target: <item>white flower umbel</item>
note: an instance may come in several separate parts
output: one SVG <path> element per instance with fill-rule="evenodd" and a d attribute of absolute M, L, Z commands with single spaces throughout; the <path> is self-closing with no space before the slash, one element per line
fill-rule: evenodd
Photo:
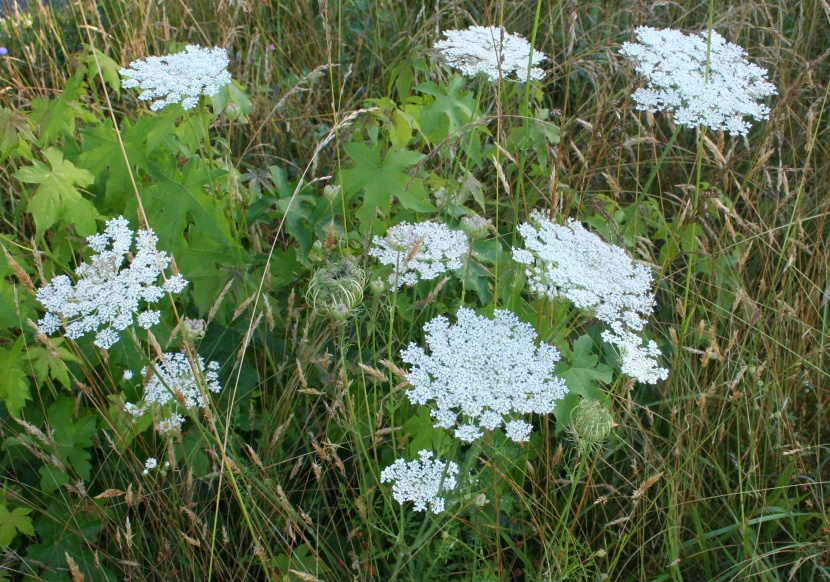
<path fill-rule="evenodd" d="M 590 311 L 599 319 L 608 324 L 621 320 L 631 329 L 642 330 L 647 318 L 651 315 L 655 301 L 651 291 L 652 277 L 649 268 L 633 262 L 624 249 L 604 242 L 599 236 L 588 231 L 577 221 L 571 219 L 564 225 L 559 225 L 547 219 L 542 213 L 536 211 L 531 214 L 531 223 L 522 223 L 517 229 L 524 239 L 525 249 L 513 249 L 513 257 L 516 262 L 527 265 L 528 286 L 532 292 L 555 299 L 564 298 L 570 301 L 578 308 Z"/>
<path fill-rule="evenodd" d="M 445 61 L 466 76 L 473 77 L 480 73 L 485 75 L 489 81 L 496 81 L 500 78 L 524 81 L 528 78 L 528 64 L 532 64 L 529 73 L 530 79 L 541 80 L 544 76 L 544 71 L 536 66 L 547 58 L 545 54 L 534 50 L 526 39 L 518 34 L 508 34 L 504 28 L 494 27 L 473 26 L 465 30 L 449 30 L 442 32 L 447 39 L 436 42 L 433 48 L 436 52 L 440 53 Z"/>
<path fill-rule="evenodd" d="M 537 336 L 532 326 L 522 322 L 510 311 L 496 310 L 493 319 L 478 316 L 470 309 L 460 307 L 454 327 L 442 315 L 425 324 L 424 330 L 431 354 L 427 354 L 421 347 L 412 344 L 400 354 L 403 360 L 413 366 L 407 377 L 413 388 L 407 394 L 413 404 L 435 403 L 431 414 L 437 421 L 436 426 L 449 429 L 457 426 L 455 436 L 464 442 L 472 442 L 483 434 L 481 429 L 491 430 L 504 425 L 509 438 L 518 441 L 527 440 L 531 425 L 516 422 L 515 416 L 531 413 L 549 414 L 568 391 L 564 381 L 554 375 L 554 368 L 560 356 L 555 347 L 547 344 L 535 345 Z"/>
<path fill-rule="evenodd" d="M 124 409 L 134 416 L 143 414 L 152 404 L 178 406 L 191 410 L 198 408 L 207 408 L 209 404 L 199 388 L 199 383 L 185 353 L 165 353 L 163 361 L 157 362 L 151 372 L 151 377 L 144 389 L 144 405 L 140 408 L 129 402 Z M 197 372 L 201 376 L 203 389 L 216 394 L 222 390 L 218 376 L 219 363 L 213 360 L 205 367 L 203 358 L 199 355 Z M 180 413 L 173 413 L 167 418 L 159 422 L 158 427 L 161 432 L 168 432 L 181 426 L 185 419 Z M 142 369 L 142 376 L 148 375 L 148 367 Z"/>
<path fill-rule="evenodd" d="M 450 230 L 447 226 L 441 223 L 425 222 L 414 224 L 404 222 L 390 228 L 385 237 L 376 236 L 373 241 L 373 245 L 368 254 L 375 257 L 383 264 L 393 266 L 394 270 L 388 279 L 390 284 L 395 288 L 405 285 L 413 285 L 420 280 L 430 280 L 445 272 L 461 268 L 462 264 L 460 258 L 468 252 L 468 240 L 463 232 Z"/>
<path fill-rule="evenodd" d="M 621 369 L 623 373 L 641 382 L 655 384 L 660 380 L 665 380 L 668 376 L 668 369 L 659 367 L 657 359 L 660 355 L 657 344 L 653 341 L 649 341 L 643 347 L 643 339 L 638 335 L 626 329 L 622 322 L 616 322 L 611 325 L 611 330 L 607 330 L 602 333 L 603 339 L 617 348 L 621 362 Z"/>
<path fill-rule="evenodd" d="M 81 264 L 75 271 L 79 279 L 74 286 L 67 275 L 56 276 L 47 286 L 37 290 L 37 299 L 49 310 L 37 325 L 43 333 L 52 334 L 64 325 L 67 338 L 76 339 L 90 332 L 97 331 L 95 345 L 108 350 L 118 339 L 118 332 L 132 325 L 135 315 L 140 327 L 149 328 L 160 320 L 160 312 L 148 309 L 140 312 L 140 302 L 151 304 L 158 302 L 166 293 L 180 293 L 188 283 L 181 275 L 170 276 L 162 285 L 157 285 L 158 279 L 172 261 L 165 252 L 156 250 L 157 238 L 152 231 L 138 231 L 136 238 L 136 251 L 128 267 L 122 268 L 133 242 L 133 234 L 126 219 L 121 217 L 107 221 L 106 230 L 102 233 L 88 237 L 89 246 L 100 254 L 93 255 L 89 263 Z"/>
<path fill-rule="evenodd" d="M 767 71 L 745 60 L 746 53 L 741 47 L 728 42 L 716 32 L 712 31 L 707 63 L 707 31 L 692 36 L 673 29 L 660 30 L 649 27 L 636 28 L 636 35 L 640 43 L 624 43 L 620 53 L 637 61 L 637 71 L 648 79 L 647 87 L 639 89 L 632 95 L 639 109 L 652 112 L 673 111 L 675 123 L 688 127 L 695 127 L 701 124 L 716 130 L 725 130 L 732 134 L 746 135 L 751 126 L 743 117 L 751 117 L 757 120 L 769 118 L 769 109 L 758 100 L 776 93 L 775 87 L 766 80 Z"/>
<path fill-rule="evenodd" d="M 604 340 L 618 348 L 624 373 L 643 382 L 654 383 L 667 377 L 668 371 L 658 367 L 659 350 L 653 341 L 642 347 L 643 340 L 635 332 L 642 331 L 655 305 L 651 272 L 646 266 L 634 263 L 624 249 L 604 242 L 599 236 L 586 230 L 579 222 L 569 219 L 566 225 L 558 225 L 537 211 L 531 214 L 531 223 L 524 223 L 517 228 L 525 241 L 525 249 L 513 249 L 513 258 L 518 263 L 527 265 L 526 274 L 531 292 L 555 299 L 567 299 L 577 308 L 587 310 L 612 329 L 601 334 Z"/>
<path fill-rule="evenodd" d="M 130 63 L 130 68 L 122 68 L 119 73 L 125 78 L 122 83 L 122 87 L 129 88 L 141 87 L 142 92 L 138 97 L 143 100 L 157 99 L 150 105 L 153 111 L 159 110 L 170 104 L 180 103 L 184 109 L 190 109 L 196 106 L 200 95 L 211 96 L 215 94 L 225 85 L 231 82 L 231 77 L 227 69 L 229 62 L 226 50 L 218 47 L 210 49 L 188 44 L 184 52 L 162 56 L 151 56 L 144 60 L 138 60 Z"/>
<path fill-rule="evenodd" d="M 406 463 L 403 459 L 399 459 L 381 472 L 381 483 L 393 482 L 393 496 L 395 500 L 402 504 L 408 501 L 414 501 L 414 511 L 424 511 L 428 507 L 435 515 L 443 512 L 445 508 L 445 499 L 441 497 L 441 493 L 454 490 L 457 485 L 458 465 L 452 461 L 444 462 L 437 459 L 431 461 L 432 453 L 426 450 L 422 450 L 418 453 L 421 459 Z"/>

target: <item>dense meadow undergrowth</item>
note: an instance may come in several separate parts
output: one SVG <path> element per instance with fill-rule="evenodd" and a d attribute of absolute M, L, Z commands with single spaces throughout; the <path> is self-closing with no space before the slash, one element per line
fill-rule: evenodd
<path fill-rule="evenodd" d="M 815 580 L 830 579 L 829 374 L 830 151 L 828 129 L 830 10 L 822 0 L 704 3 L 535 1 L 128 2 L 80 0 L 61 6 L 8 10 L 0 23 L 0 246 L 0 464 L 0 578 L 59 580 Z"/>

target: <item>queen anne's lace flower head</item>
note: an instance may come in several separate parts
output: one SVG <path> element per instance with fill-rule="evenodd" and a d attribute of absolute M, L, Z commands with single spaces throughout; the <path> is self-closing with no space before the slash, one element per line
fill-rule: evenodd
<path fill-rule="evenodd" d="M 446 62 L 461 71 L 465 76 L 473 77 L 482 72 L 491 81 L 496 81 L 500 78 L 512 78 L 519 81 L 525 81 L 528 76 L 528 67 L 529 61 L 533 65 L 529 70 L 530 79 L 541 80 L 544 76 L 544 71 L 536 66 L 547 58 L 546 54 L 535 51 L 526 39 L 516 33 L 509 35 L 503 27 L 473 26 L 465 30 L 449 30 L 442 32 L 447 39 L 436 42 L 433 49 L 441 54 Z"/>
<path fill-rule="evenodd" d="M 425 222 L 414 224 L 404 222 L 390 228 L 385 237 L 376 236 L 373 241 L 373 246 L 369 251 L 369 255 L 376 257 L 382 264 L 394 266 L 394 270 L 389 279 L 389 283 L 395 288 L 405 285 L 413 285 L 420 280 L 430 280 L 445 272 L 461 268 L 462 264 L 460 259 L 469 249 L 467 239 L 463 232 L 452 231 L 442 223 Z"/>
<path fill-rule="evenodd" d="M 588 310 L 609 327 L 602 335 L 603 339 L 618 348 L 624 373 L 642 382 L 654 383 L 667 377 L 668 371 L 658 366 L 659 351 L 655 342 L 651 341 L 643 349 L 641 337 L 634 332 L 642 331 L 653 310 L 655 299 L 651 290 L 652 276 L 649 268 L 633 262 L 623 248 L 605 243 L 600 237 L 585 230 L 579 222 L 569 219 L 566 225 L 557 225 L 538 212 L 531 214 L 531 222 L 520 225 L 517 229 L 525 240 L 525 249 L 512 249 L 515 262 L 527 265 L 528 286 L 532 292 L 555 299 L 567 299 L 578 308 Z"/>
<path fill-rule="evenodd" d="M 632 329 L 641 331 L 655 304 L 651 290 L 652 278 L 650 270 L 643 265 L 635 264 L 622 248 L 605 243 L 599 236 L 588 231 L 577 221 L 569 219 L 566 225 L 559 225 L 549 220 L 537 211 L 531 214 L 531 223 L 523 223 L 517 229 L 524 239 L 525 249 L 513 249 L 513 257 L 516 262 L 528 265 L 526 273 L 531 291 L 555 299 L 564 298 L 572 302 L 577 308 L 592 311 L 600 321 L 610 324 L 621 319 Z"/>
<path fill-rule="evenodd" d="M 776 93 L 775 87 L 766 80 L 766 71 L 745 60 L 746 52 L 740 47 L 727 41 L 716 32 L 712 31 L 707 63 L 707 31 L 702 32 L 698 35 L 688 35 L 673 29 L 660 30 L 648 27 L 636 28 L 638 43 L 624 43 L 620 53 L 637 61 L 637 71 L 648 79 L 648 87 L 639 89 L 632 95 L 639 109 L 652 112 L 673 110 L 675 122 L 686 127 L 696 127 L 700 124 L 716 130 L 725 130 L 732 134 L 746 135 L 751 125 L 743 118 L 748 116 L 757 120 L 769 118 L 769 109 L 758 100 Z"/>
<path fill-rule="evenodd" d="M 433 513 L 438 514 L 445 510 L 445 500 L 440 493 L 454 490 L 457 485 L 458 465 L 452 461 L 444 462 L 437 459 L 431 461 L 432 453 L 426 450 L 419 451 L 420 459 L 406 463 L 403 459 L 399 459 L 381 472 L 381 483 L 393 482 L 393 498 L 400 503 L 408 501 L 414 501 L 414 511 L 424 511 L 428 506 Z"/>
<path fill-rule="evenodd" d="M 437 421 L 436 426 L 449 429 L 460 424 L 453 434 L 462 441 L 471 442 L 483 435 L 482 429 L 492 430 L 503 425 L 507 436 L 518 442 L 528 440 L 531 425 L 512 417 L 529 413 L 550 414 L 558 401 L 568 392 L 564 381 L 554 375 L 554 368 L 560 356 L 555 347 L 547 344 L 535 346 L 536 334 L 531 325 L 521 322 L 511 311 L 495 310 L 494 319 L 476 316 L 471 309 L 461 308 L 458 312 L 456 325 L 451 327 L 447 318 L 440 316 L 427 323 L 424 328 L 431 354 L 427 355 L 421 347 L 412 344 L 400 354 L 403 360 L 413 366 L 407 377 L 413 388 L 407 394 L 413 404 L 435 403 L 431 414 Z"/>
<path fill-rule="evenodd" d="M 169 405 L 175 410 L 177 406 L 183 406 L 187 409 L 207 408 L 209 404 L 199 387 L 199 382 L 185 353 L 166 353 L 163 360 L 157 363 L 150 372 L 152 376 L 144 388 L 144 404 L 141 408 L 131 402 L 125 405 L 124 410 L 134 416 L 141 416 L 152 404 Z M 206 391 L 217 393 L 222 390 L 218 376 L 219 364 L 213 360 L 205 366 L 203 358 L 199 356 L 197 361 L 199 374 L 202 380 L 202 385 Z M 175 412 L 159 423 L 158 427 L 161 432 L 168 432 L 181 426 L 185 419 L 181 414 Z M 144 367 L 141 374 L 146 377 L 149 368 Z"/>
<path fill-rule="evenodd" d="M 128 268 L 121 268 L 134 240 L 127 219 L 120 217 L 109 221 L 103 233 L 88 237 L 89 246 L 99 254 L 92 256 L 90 262 L 81 264 L 75 271 L 79 278 L 75 286 L 66 275 L 57 276 L 45 287 L 39 289 L 36 296 L 48 311 L 38 324 L 40 330 L 47 334 L 56 332 L 66 320 L 66 336 L 74 340 L 92 331 L 97 331 L 95 345 L 108 350 L 118 339 L 118 332 L 132 325 L 135 313 L 138 324 L 146 329 L 159 322 L 161 313 L 150 309 L 139 311 L 141 301 L 150 304 L 158 302 L 166 293 L 180 293 L 188 283 L 181 275 L 170 276 L 162 285 L 157 285 L 158 279 L 172 260 L 166 253 L 156 249 L 157 238 L 152 231 L 138 231 L 136 238 L 136 251 Z"/>
<path fill-rule="evenodd" d="M 152 110 L 157 111 L 168 105 L 180 102 L 184 109 L 190 109 L 196 106 L 200 95 L 211 96 L 215 94 L 225 85 L 231 82 L 231 77 L 227 69 L 229 62 L 226 50 L 218 47 L 210 49 L 188 44 L 184 52 L 162 56 L 151 56 L 144 60 L 138 60 L 130 63 L 130 68 L 122 68 L 119 73 L 126 78 L 122 83 L 122 87 L 129 88 L 140 87 L 143 91 L 138 97 L 143 100 L 157 99 L 150 105 Z"/>

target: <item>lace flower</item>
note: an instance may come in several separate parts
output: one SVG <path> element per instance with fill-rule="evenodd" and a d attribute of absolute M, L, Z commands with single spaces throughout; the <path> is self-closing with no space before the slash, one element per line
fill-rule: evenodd
<path fill-rule="evenodd" d="M 66 275 L 57 276 L 45 287 L 38 290 L 36 297 L 49 310 L 37 325 L 44 334 L 54 333 L 68 320 L 65 326 L 67 338 L 76 339 L 90 332 L 97 331 L 95 345 L 108 350 L 118 339 L 118 332 L 132 325 L 135 313 L 138 324 L 146 329 L 159 322 L 160 312 L 148 309 L 139 312 L 140 301 L 151 304 L 159 301 L 167 293 L 180 293 L 188 283 L 181 275 L 172 276 L 160 285 L 156 284 L 163 270 L 169 266 L 171 259 L 165 252 L 156 250 L 157 238 L 152 231 L 138 231 L 136 238 L 136 252 L 127 268 L 121 268 L 133 243 L 133 234 L 126 219 L 121 217 L 107 221 L 106 231 L 88 238 L 89 247 L 98 252 L 88 263 L 81 264 L 75 271 L 79 278 L 75 286 Z"/>
<path fill-rule="evenodd" d="M 141 408 L 131 403 L 125 404 L 125 411 L 134 416 L 141 416 L 153 403 L 162 406 L 170 404 L 175 410 L 177 406 L 191 410 L 197 408 L 207 408 L 209 404 L 199 388 L 199 383 L 185 353 L 166 353 L 163 360 L 157 363 L 151 371 L 151 377 L 144 389 L 144 404 Z M 219 363 L 213 360 L 205 366 L 203 358 L 199 355 L 197 372 L 202 378 L 202 385 L 206 391 L 217 393 L 221 391 L 218 375 Z M 185 419 L 181 414 L 174 412 L 167 418 L 158 423 L 158 429 L 163 432 L 168 432 L 181 426 Z M 149 373 L 146 366 L 141 372 L 144 377 Z"/>
<path fill-rule="evenodd" d="M 531 325 L 522 322 L 510 311 L 496 309 L 493 320 L 478 316 L 470 309 L 460 308 L 457 315 L 457 324 L 451 327 L 447 318 L 440 316 L 427 323 L 424 328 L 431 355 L 412 343 L 400 356 L 413 367 L 407 377 L 414 388 L 406 393 L 413 404 L 435 403 L 431 414 L 437 421 L 436 426 L 449 429 L 463 422 L 455 431 L 455 437 L 470 443 L 480 437 L 483 429 L 491 430 L 505 425 L 507 436 L 516 441 L 528 440 L 530 425 L 512 418 L 527 413 L 549 414 L 568 391 L 564 381 L 553 374 L 559 354 L 555 347 L 547 344 L 535 345 L 536 334 Z"/>
<path fill-rule="evenodd" d="M 716 130 L 725 130 L 734 135 L 746 135 L 751 125 L 743 118 L 748 116 L 757 120 L 769 118 L 769 109 L 758 100 L 776 93 L 775 87 L 766 80 L 767 71 L 745 60 L 746 53 L 741 47 L 728 42 L 716 32 L 712 30 L 708 58 L 709 64 L 707 73 L 707 31 L 702 32 L 698 35 L 687 35 L 678 30 L 668 29 L 660 30 L 649 27 L 638 27 L 635 32 L 640 43 L 624 43 L 620 53 L 637 61 L 637 71 L 648 79 L 648 87 L 639 89 L 632 95 L 639 109 L 652 112 L 673 110 L 675 122 L 685 127 L 695 127 L 701 124 Z"/>
<path fill-rule="evenodd" d="M 538 212 L 531 213 L 531 222 L 520 225 L 517 229 L 525 240 L 525 249 L 512 249 L 515 262 L 527 265 L 528 286 L 532 292 L 555 299 L 565 298 L 578 308 L 588 310 L 612 329 L 601 335 L 607 342 L 617 347 L 621 357 L 623 373 L 648 384 L 667 377 L 668 371 L 658 367 L 659 350 L 653 341 L 642 348 L 642 339 L 635 332 L 642 331 L 653 310 L 655 299 L 651 290 L 652 276 L 648 268 L 633 262 L 624 249 L 606 243 L 598 236 L 586 230 L 579 222 L 569 219 L 566 225 L 559 225 L 549 220 Z"/>
<path fill-rule="evenodd" d="M 524 240 L 525 249 L 513 249 L 513 257 L 516 262 L 528 265 L 526 272 L 529 287 L 532 292 L 555 299 L 564 298 L 572 302 L 577 308 L 591 311 L 602 321 L 609 324 L 622 319 L 630 329 L 641 330 L 652 312 L 655 301 L 651 289 L 652 278 L 650 270 L 643 265 L 635 264 L 622 248 L 605 243 L 599 236 L 588 231 L 577 221 L 569 218 L 566 225 L 559 225 L 549 220 L 541 212 L 535 211 L 531 214 L 531 223 L 523 223 L 517 228 Z"/>
<path fill-rule="evenodd" d="M 393 287 L 397 288 L 404 284 L 413 285 L 421 279 L 430 280 L 445 272 L 461 268 L 462 264 L 460 258 L 468 252 L 467 238 L 463 232 L 452 231 L 442 223 L 425 222 L 414 224 L 404 222 L 390 228 L 385 237 L 376 236 L 373 241 L 373 245 L 368 254 L 375 257 L 384 265 L 391 265 L 395 269 L 388 280 Z"/>
<path fill-rule="evenodd" d="M 529 69 L 530 79 L 541 80 L 544 76 L 544 71 L 536 66 L 547 58 L 545 54 L 535 51 L 528 41 L 516 33 L 509 35 L 503 27 L 473 26 L 465 30 L 449 30 L 442 32 L 447 39 L 436 42 L 433 49 L 440 54 L 446 62 L 468 77 L 473 77 L 480 73 L 484 74 L 490 82 L 513 76 L 513 80 L 523 81 L 527 79 L 529 62 L 535 65 Z"/>
<path fill-rule="evenodd" d="M 622 372 L 627 375 L 641 382 L 655 384 L 660 380 L 665 380 L 668 376 L 668 369 L 659 367 L 657 359 L 660 355 L 659 348 L 653 340 L 646 343 L 643 348 L 643 339 L 638 335 L 626 329 L 621 322 L 614 322 L 610 329 L 603 332 L 602 337 L 606 342 L 616 347 L 620 356 Z"/>
<path fill-rule="evenodd" d="M 408 501 L 414 501 L 414 511 L 424 511 L 428 506 L 435 515 L 445 511 L 445 499 L 439 495 L 443 492 L 455 490 L 457 483 L 456 477 L 459 471 L 458 465 L 452 461 L 444 462 L 437 459 L 431 461 L 432 453 L 426 450 L 422 450 L 418 453 L 421 459 L 406 463 L 403 459 L 399 459 L 381 472 L 381 483 L 393 482 L 393 496 L 395 500 L 402 504 Z"/>
<path fill-rule="evenodd" d="M 157 57 L 153 56 L 130 63 L 130 68 L 122 68 L 119 73 L 125 78 L 121 85 L 126 88 L 140 87 L 143 91 L 138 98 L 144 100 L 156 99 L 151 105 L 152 111 L 158 111 L 166 106 L 180 102 L 183 108 L 187 110 L 196 106 L 200 95 L 211 96 L 215 94 L 225 85 L 231 82 L 231 77 L 227 69 L 229 62 L 226 50 L 218 47 L 212 49 L 202 48 L 198 45 L 188 45 L 184 52 Z"/>

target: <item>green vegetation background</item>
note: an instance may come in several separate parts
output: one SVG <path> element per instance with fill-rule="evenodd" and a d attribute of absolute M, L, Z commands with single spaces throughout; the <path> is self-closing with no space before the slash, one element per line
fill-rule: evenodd
<path fill-rule="evenodd" d="M 34 2 L 26 11 L 7 11 L 0 31 L 0 172 L 3 256 L 0 260 L 0 475 L 0 579 L 95 580 L 245 579 L 284 580 L 815 580 L 830 578 L 829 374 L 830 144 L 828 133 L 830 10 L 824 0 L 687 3 L 598 1 L 397 1 L 385 0 L 128 2 L 80 0 L 54 11 Z M 463 294 L 476 308 L 510 307 L 562 350 L 571 379 L 585 394 L 606 397 L 617 423 L 612 440 L 586 457 L 566 437 L 561 419 L 537 419 L 537 438 L 525 447 L 494 443 L 478 479 L 489 484 L 488 504 L 467 501 L 441 517 L 417 515 L 395 503 L 377 475 L 396 458 L 441 445 L 428 416 L 407 405 L 397 355 L 435 314 L 454 314 Z M 139 399 L 140 385 L 122 379 L 123 370 L 139 371 L 153 353 L 144 335 L 139 348 L 124 339 L 105 356 L 89 343 L 39 338 L 30 323 L 43 315 L 31 292 L 82 259 L 85 236 L 100 231 L 106 218 L 137 213 L 136 187 L 149 222 L 192 285 L 154 333 L 161 347 L 174 340 L 177 315 L 209 318 L 208 334 L 197 347 L 203 358 L 222 362 L 223 391 L 211 417 L 192 417 L 179 439 L 166 439 L 124 417 L 123 402 Z M 563 307 L 526 300 L 502 266 L 516 226 L 536 207 L 579 219 L 654 268 L 658 307 L 650 328 L 672 373 L 658 386 L 634 385 L 610 374 L 614 359 L 590 324 L 562 328 Z M 708 25 L 744 48 L 778 88 L 769 121 L 758 123 L 746 139 L 684 130 L 658 163 L 674 131 L 670 117 L 636 112 L 629 96 L 640 81 L 618 50 L 639 25 L 706 31 Z M 314 270 L 342 255 L 357 257 L 373 278 L 386 275 L 364 257 L 371 236 L 402 220 L 441 216 L 450 221 L 471 210 L 495 220 L 497 236 L 476 246 L 468 285 L 421 286 L 398 296 L 394 319 L 384 296 L 369 294 L 350 324 L 338 325 L 310 310 L 303 295 Z M 121 91 L 117 70 L 134 59 L 178 50 L 189 43 L 228 48 L 235 84 L 189 117 L 174 107 L 152 116 L 133 91 Z M 477 24 L 504 25 L 550 56 L 543 84 L 494 87 L 464 80 L 438 64 L 429 50 L 442 31 Z M 144 460 L 153 455 L 171 466 L 144 476 Z M 329 182 L 344 185 L 334 204 L 320 195 Z M 121 145 L 140 183 L 131 182 Z"/>

